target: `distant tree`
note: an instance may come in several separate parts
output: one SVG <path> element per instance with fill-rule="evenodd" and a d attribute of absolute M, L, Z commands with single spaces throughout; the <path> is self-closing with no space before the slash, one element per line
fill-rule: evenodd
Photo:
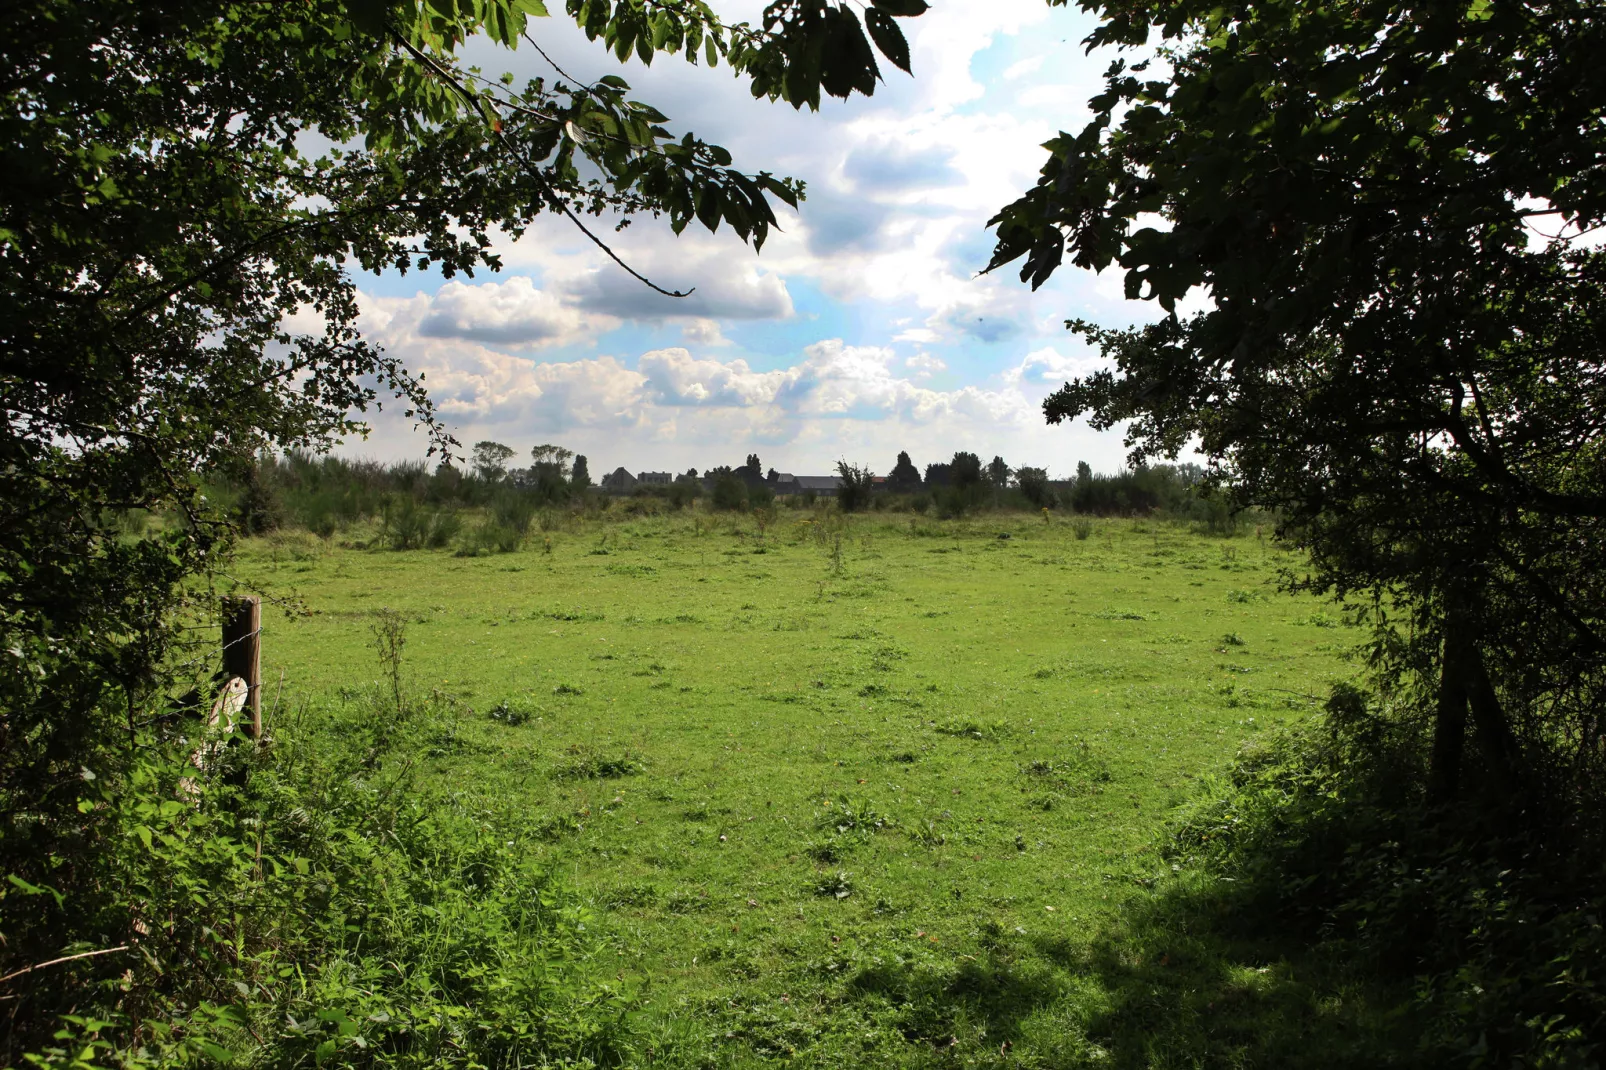
<path fill-rule="evenodd" d="M 593 484 L 589 475 L 587 458 L 583 455 L 576 455 L 574 459 L 570 479 L 571 487 L 577 491 L 584 491 Z"/>
<path fill-rule="evenodd" d="M 979 486 L 984 480 L 982 463 L 975 453 L 960 451 L 954 454 L 950 464 L 951 475 L 950 480 L 955 487 L 964 488 Z"/>
<path fill-rule="evenodd" d="M 1015 472 L 1017 484 L 1023 495 L 1032 505 L 1039 507 L 1051 507 L 1053 496 L 1048 485 L 1047 469 L 1022 466 Z"/>
<path fill-rule="evenodd" d="M 764 473 L 758 454 L 748 454 L 744 464 L 734 470 L 736 475 L 750 488 L 765 484 Z"/>
<path fill-rule="evenodd" d="M 744 509 L 748 503 L 748 488 L 744 480 L 728 465 L 711 471 L 709 477 L 711 484 L 711 502 L 714 509 L 736 511 Z"/>
<path fill-rule="evenodd" d="M 776 470 L 772 466 L 767 472 L 765 478 L 767 483 L 773 484 L 777 480 L 778 474 Z"/>
<path fill-rule="evenodd" d="M 677 477 L 676 482 L 683 482 L 696 483 L 700 482 L 699 477 L 698 470 L 694 468 L 689 468 L 687 472 Z"/>
<path fill-rule="evenodd" d="M 536 479 L 551 478 L 561 482 L 567 482 L 570 477 L 570 461 L 576 455 L 571 451 L 558 445 L 542 444 L 532 448 L 532 474 Z"/>
<path fill-rule="evenodd" d="M 499 442 L 485 440 L 475 444 L 472 451 L 471 460 L 475 473 L 479 478 L 488 482 L 498 482 L 507 477 L 508 463 L 515 455 L 515 450 Z"/>
<path fill-rule="evenodd" d="M 1008 486 L 1012 471 L 1001 456 L 995 456 L 987 468 L 987 475 L 990 482 L 997 488 L 1004 488 Z"/>
<path fill-rule="evenodd" d="M 948 486 L 952 481 L 952 467 L 948 464 L 932 463 L 927 466 L 925 472 L 925 484 L 932 488 Z"/>
<path fill-rule="evenodd" d="M 917 491 L 921 488 L 922 482 L 919 470 L 914 466 L 907 452 L 899 452 L 896 464 L 887 477 L 888 489 L 898 493 L 905 493 Z"/>
<path fill-rule="evenodd" d="M 841 482 L 837 497 L 839 506 L 843 512 L 854 512 L 865 508 L 870 502 L 873 490 L 873 472 L 868 468 L 850 464 L 844 460 L 838 462 L 837 467 Z"/>
<path fill-rule="evenodd" d="M 1092 481 L 1093 475 L 1090 465 L 1084 461 L 1079 461 L 1077 465 L 1076 480 L 1079 483 L 1086 483 Z"/>
<path fill-rule="evenodd" d="M 234 519 L 240 531 L 249 535 L 260 535 L 277 529 L 283 523 L 283 507 L 273 486 L 263 478 L 263 465 L 259 463 L 246 469 L 244 487 L 234 511 Z"/>

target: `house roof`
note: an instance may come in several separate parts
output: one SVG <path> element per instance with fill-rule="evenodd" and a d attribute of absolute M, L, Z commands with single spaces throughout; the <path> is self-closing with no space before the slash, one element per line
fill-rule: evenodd
<path fill-rule="evenodd" d="M 841 485 L 841 478 L 837 476 L 795 476 L 796 481 L 801 489 L 808 490 L 838 490 Z"/>

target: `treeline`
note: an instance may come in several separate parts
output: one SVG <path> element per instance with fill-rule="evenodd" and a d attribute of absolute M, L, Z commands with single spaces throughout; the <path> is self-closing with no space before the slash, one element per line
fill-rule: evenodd
<path fill-rule="evenodd" d="M 261 458 L 244 480 L 222 481 L 213 489 L 228 502 L 243 531 L 257 535 L 283 527 L 302 529 L 327 538 L 358 525 L 378 523 L 378 540 L 392 549 L 457 548 L 471 551 L 516 549 L 539 519 L 562 510 L 681 510 L 703 501 L 705 509 L 737 512 L 776 507 L 814 508 L 834 500 L 842 511 L 914 513 L 950 517 L 995 510 L 1053 510 L 1096 516 L 1156 516 L 1198 523 L 1217 533 L 1234 531 L 1238 523 L 1224 495 L 1203 493 L 1201 468 L 1191 465 L 1161 465 L 1101 474 L 1081 462 L 1074 478 L 1054 480 L 1041 467 L 1012 468 L 1000 458 L 985 466 L 973 453 L 957 452 L 949 462 L 927 465 L 923 477 L 903 453 L 886 479 L 861 466 L 839 463 L 835 492 L 778 493 L 774 469 L 765 474 L 752 454 L 744 465 L 683 473 L 667 484 L 638 484 L 623 497 L 601 493 L 592 483 L 586 457 L 552 445 L 537 446 L 527 467 L 511 467 L 512 449 L 482 441 L 466 466 L 408 461 L 388 463 L 293 452 Z"/>

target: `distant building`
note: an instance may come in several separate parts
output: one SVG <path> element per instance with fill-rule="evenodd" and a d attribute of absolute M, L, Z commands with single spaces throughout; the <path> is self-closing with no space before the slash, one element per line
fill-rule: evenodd
<path fill-rule="evenodd" d="M 837 495 L 842 482 L 840 476 L 796 476 L 797 493 L 813 493 L 819 496 L 829 496 L 833 497 Z"/>
<path fill-rule="evenodd" d="M 777 495 L 788 495 L 798 493 L 797 478 L 794 474 L 777 472 L 772 469 L 767 482 Z"/>
<path fill-rule="evenodd" d="M 673 483 L 674 477 L 672 473 L 666 472 L 643 472 L 637 478 L 638 483 L 646 485 L 660 485 L 667 486 Z"/>
<path fill-rule="evenodd" d="M 601 484 L 603 490 L 614 493 L 628 493 L 638 485 L 638 479 L 621 466 L 603 477 Z"/>

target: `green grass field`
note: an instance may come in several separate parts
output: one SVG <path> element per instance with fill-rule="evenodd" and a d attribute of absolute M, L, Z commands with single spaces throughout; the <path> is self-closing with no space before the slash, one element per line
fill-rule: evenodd
<path fill-rule="evenodd" d="M 1315 708 L 1333 683 L 1359 671 L 1342 656 L 1356 641 L 1328 606 L 1277 591 L 1277 572 L 1298 562 L 1253 533 L 1225 540 L 1155 521 L 1099 520 L 1082 540 L 1066 520 L 1014 515 L 956 521 L 783 512 L 762 539 L 749 519 L 695 515 L 565 523 L 517 554 L 473 558 L 339 548 L 299 534 L 251 541 L 239 561 L 238 578 L 275 596 L 299 595 L 307 615 L 267 614 L 263 656 L 270 729 L 359 716 L 381 673 L 370 633 L 373 610 L 391 606 L 407 620 L 403 675 L 413 702 L 438 711 L 430 746 L 407 758 L 417 791 L 459 794 L 529 816 L 527 848 L 589 901 L 600 945 L 592 967 L 610 979 L 645 1037 L 648 1063 L 737 1066 L 786 1058 L 805 1066 L 1108 1064 L 1112 1008 L 1129 1000 L 1096 965 L 1123 913 L 1173 877 L 1160 851 L 1163 829 L 1249 741 Z M 1281 980 L 1277 963 L 1212 964 L 1210 984 L 1252 1004 Z M 1148 1062 L 1179 1066 L 1199 1061 L 1150 1048 Z"/>

